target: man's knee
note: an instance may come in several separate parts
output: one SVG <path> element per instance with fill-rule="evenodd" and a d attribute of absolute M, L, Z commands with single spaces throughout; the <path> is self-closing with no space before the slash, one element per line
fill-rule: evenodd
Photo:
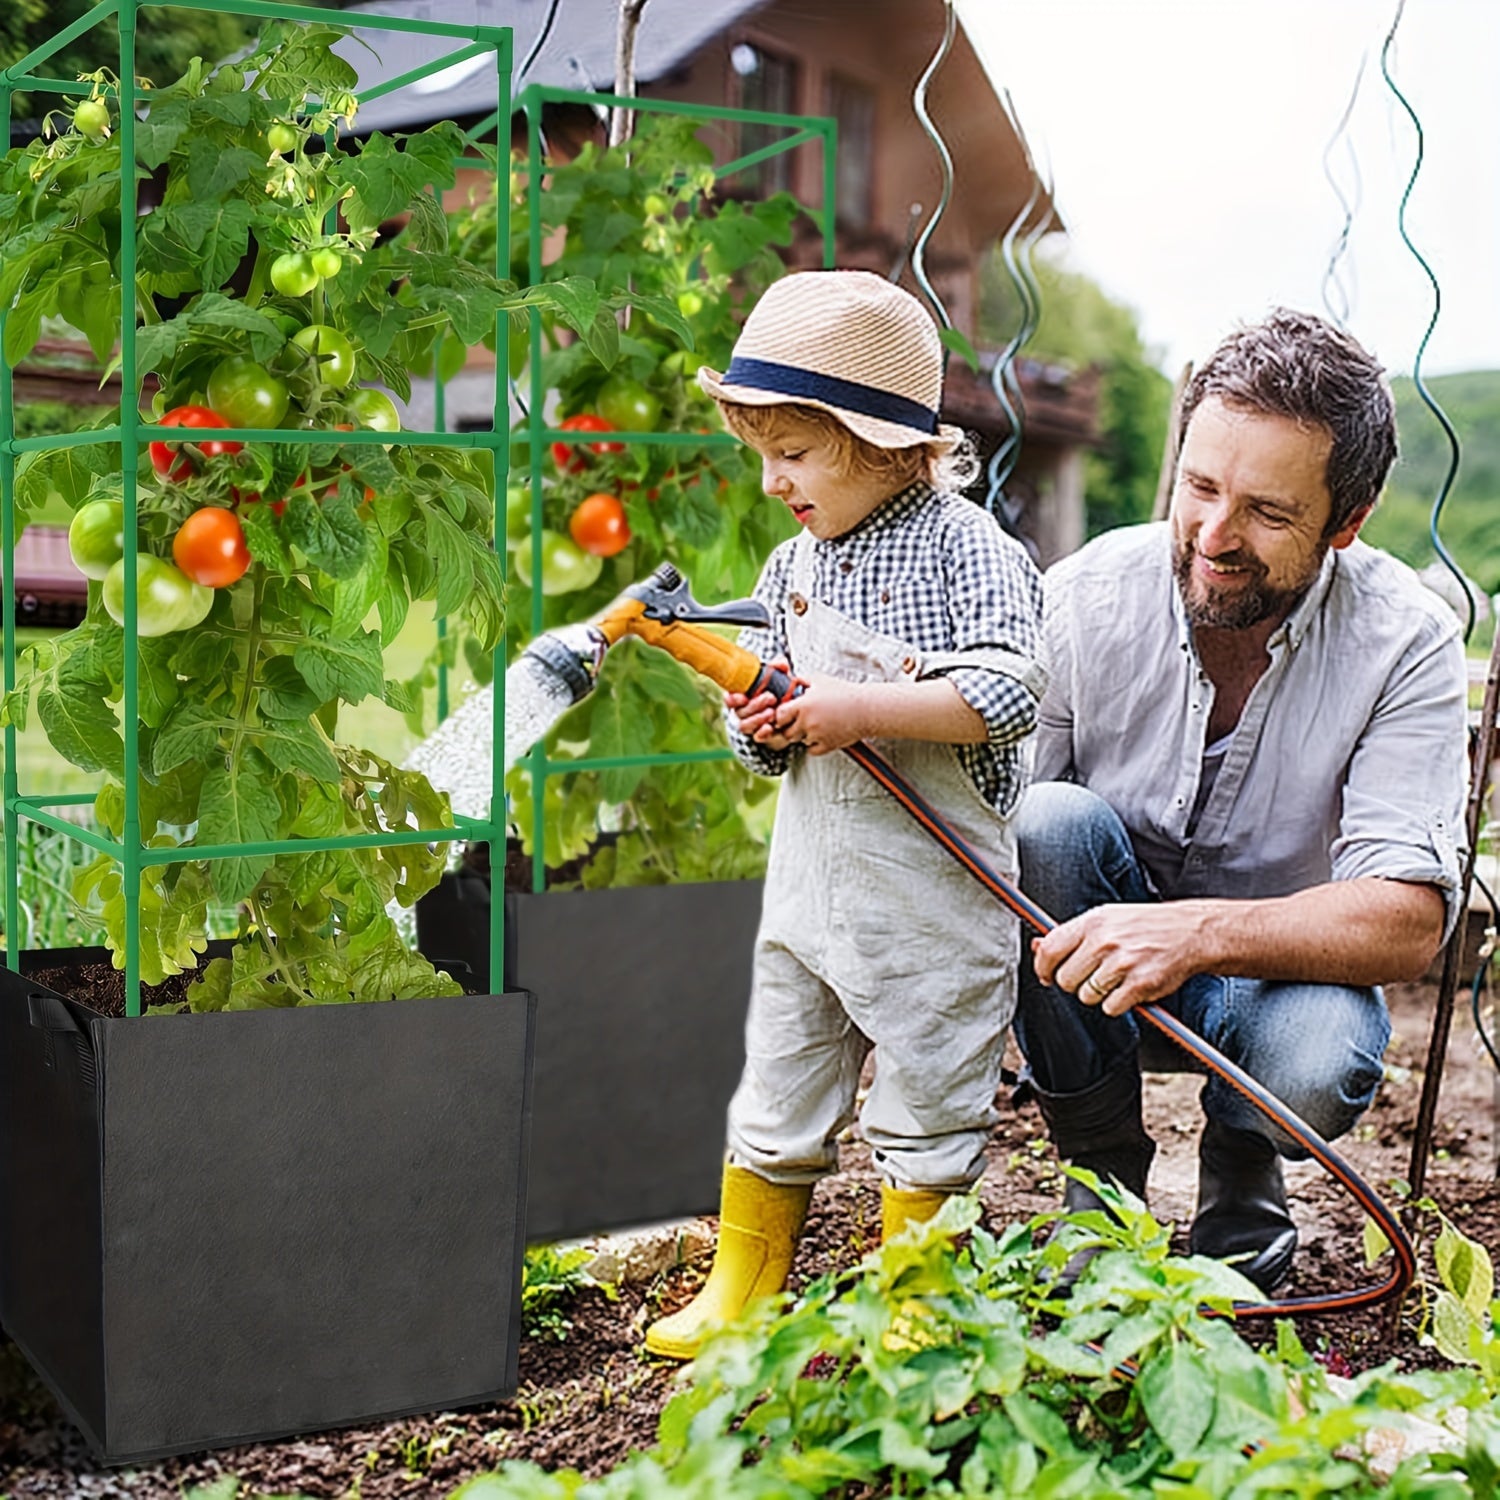
<path fill-rule="evenodd" d="M 1294 1025 L 1290 1016 L 1280 1035 L 1262 1048 L 1264 1061 L 1248 1061 L 1249 1070 L 1288 1108 L 1327 1141 L 1346 1133 L 1370 1106 L 1383 1076 L 1383 1055 L 1391 1033 L 1384 1002 L 1377 990 L 1337 986 L 1319 986 L 1315 995 L 1305 995 L 1305 987 L 1286 986 L 1304 990 L 1304 1001 Z M 1283 1153 L 1301 1159 L 1307 1152 L 1289 1145 L 1292 1138 L 1279 1130 L 1275 1133 Z"/>
<path fill-rule="evenodd" d="M 1086 788 L 1070 782 L 1040 782 L 1028 788 L 1013 819 L 1023 889 L 1058 921 L 1106 901 L 1147 899 L 1129 836 L 1117 813 L 1100 796 Z"/>

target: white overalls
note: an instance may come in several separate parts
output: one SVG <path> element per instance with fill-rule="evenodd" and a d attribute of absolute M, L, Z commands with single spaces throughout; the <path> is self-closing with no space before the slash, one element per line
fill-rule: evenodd
<path fill-rule="evenodd" d="M 995 1111 L 1005 1033 L 1013 1015 L 1019 938 L 1017 919 L 946 853 L 876 780 L 843 753 L 794 757 L 781 788 L 770 853 L 747 1024 L 745 1071 L 728 1113 L 729 1160 L 787 1185 L 815 1180 L 837 1166 L 836 1136 L 851 1121 L 860 1069 L 873 1044 L 877 1069 L 860 1121 L 882 1179 L 896 1187 L 962 1190 L 978 1179 Z M 1024 674 L 1030 663 L 1004 652 L 921 653 L 810 597 L 812 538 L 804 534 L 796 547 L 786 625 L 792 669 L 859 681 L 915 679 L 960 664 Z M 1015 877 L 1016 862 L 1009 824 L 979 793 L 950 745 L 884 738 L 870 742 L 1000 874 Z"/>

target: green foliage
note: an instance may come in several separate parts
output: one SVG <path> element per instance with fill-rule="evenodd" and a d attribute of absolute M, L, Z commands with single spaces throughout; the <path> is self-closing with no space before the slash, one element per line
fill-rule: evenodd
<path fill-rule="evenodd" d="M 1151 518 L 1171 406 L 1172 387 L 1142 343 L 1135 311 L 1112 300 L 1094 281 L 1039 252 L 1034 267 L 1041 294 L 1039 323 L 1020 354 L 1081 369 L 1092 365 L 1100 368 L 1099 419 L 1101 447 L 1085 456 L 1085 495 L 1089 534 Z M 1020 302 L 998 249 L 981 267 L 980 335 L 985 341 L 1003 347 L 1021 326 Z"/>
<path fill-rule="evenodd" d="M 562 1342 L 573 1325 L 565 1310 L 582 1290 L 598 1286 L 612 1299 L 616 1294 L 613 1285 L 596 1282 L 584 1268 L 592 1256 L 586 1246 L 561 1249 L 554 1245 L 529 1246 L 524 1257 L 522 1283 L 522 1314 L 524 1331 L 528 1336 L 550 1342 Z"/>
<path fill-rule="evenodd" d="M 896 1495 L 1154 1497 L 1170 1494 L 1213 1500 L 1256 1495 L 1457 1497 L 1491 1492 L 1500 1426 L 1493 1400 L 1463 1371 L 1404 1374 L 1389 1366 L 1350 1380 L 1332 1381 L 1283 1322 L 1272 1350 L 1252 1349 L 1222 1312 L 1254 1289 L 1218 1261 L 1170 1256 L 1167 1231 L 1133 1200 L 1120 1204 L 1119 1223 L 1100 1212 L 1075 1216 L 1049 1246 L 1033 1248 L 1052 1215 L 993 1235 L 976 1226 L 977 1204 L 954 1198 L 937 1218 L 871 1253 L 856 1269 L 819 1280 L 796 1302 L 765 1300 L 711 1339 L 661 1418 L 658 1445 L 596 1481 L 513 1463 L 456 1491 L 467 1500 L 576 1495 L 577 1500 L 640 1500 L 663 1495 L 776 1496 L 779 1500 Z M 1386 1475 L 1365 1436 L 1436 1418 L 1459 1403 L 1469 1407 L 1467 1439 L 1431 1424 L 1438 1451 L 1414 1452 Z M 1060 1268 L 1085 1244 L 1100 1250 L 1068 1298 L 1052 1294 Z"/>
<path fill-rule="evenodd" d="M 258 23 L 254 19 L 204 10 L 147 8 L 142 11 L 137 42 L 136 73 L 144 79 L 170 79 L 181 75 L 195 55 L 217 60 L 248 44 Z M 0 67 L 9 67 L 92 9 L 92 0 L 9 0 L 0 10 Z M 37 75 L 71 80 L 98 67 L 101 61 L 118 64 L 118 23 L 113 16 L 37 66 Z M 55 94 L 34 92 L 17 95 L 17 119 L 44 113 L 62 104 Z"/>
<path fill-rule="evenodd" d="M 541 314 L 541 404 L 553 421 L 596 410 L 606 377 L 635 381 L 664 434 L 722 434 L 719 415 L 694 378 L 701 364 L 724 368 L 745 308 L 784 268 L 774 246 L 788 244 L 799 208 L 787 194 L 750 205 L 716 198 L 711 152 L 698 140 L 695 121 L 646 114 L 627 150 L 586 147 L 574 162 L 552 167 L 541 203 L 542 231 L 562 248 L 544 270 L 551 290 L 569 278 L 631 287 L 635 308 L 628 322 L 600 321 L 588 300 L 569 306 L 573 324 L 594 329 L 594 339 L 572 339 L 551 311 Z M 586 588 L 540 597 L 542 630 L 588 618 L 666 558 L 679 566 L 704 601 L 747 595 L 770 549 L 794 529 L 781 507 L 765 500 L 754 454 L 721 440 L 718 444 L 619 444 L 607 452 L 583 444 L 562 456 L 540 451 L 539 484 L 509 541 L 511 554 L 530 553 L 534 531 L 567 535 L 569 516 L 590 493 L 611 493 L 624 502 L 632 539 Z M 731 762 L 634 767 L 549 778 L 544 793 L 544 861 L 552 868 L 589 855 L 580 880 L 589 887 L 758 876 L 765 867 L 763 821 L 755 813 L 775 788 Z M 607 659 L 598 689 L 564 718 L 549 754 L 557 760 L 703 752 L 724 746 L 718 692 L 661 652 L 623 643 Z M 454 217 L 449 238 L 477 263 L 494 261 L 497 218 L 492 198 L 480 198 Z M 523 576 L 510 585 L 510 654 L 516 655 L 532 637 L 535 599 Z M 529 854 L 534 825 L 530 768 L 521 764 L 508 779 L 512 819 Z M 529 231 L 528 202 L 520 190 L 512 203 L 510 263 L 524 266 Z M 514 484 L 531 480 L 529 422 L 514 426 Z M 519 372 L 518 390 L 532 403 L 531 368 Z M 600 843 L 601 821 L 619 833 Z"/>
<path fill-rule="evenodd" d="M 339 29 L 268 22 L 246 54 L 214 69 L 194 58 L 179 80 L 143 96 L 135 166 L 160 177 L 161 202 L 137 219 L 135 281 L 121 285 L 120 136 L 51 122 L 43 136 L 0 160 L 0 305 L 7 306 L 6 357 L 23 359 L 47 318 L 62 318 L 108 357 L 123 315 L 140 323 L 135 374 L 157 373 L 164 410 L 200 405 L 227 360 L 255 362 L 255 383 L 281 391 L 284 428 L 314 431 L 313 441 L 191 446 L 139 455 L 137 547 L 165 564 L 184 519 L 204 505 L 237 512 L 253 564 L 240 580 L 214 591 L 200 624 L 132 642 L 140 725 L 120 725 L 128 643 L 92 584 L 84 623 L 25 652 L 19 685 L 0 706 L 2 719 L 23 728 L 33 708 L 53 747 L 80 769 L 104 777 L 95 815 L 112 837 L 126 838 L 125 733 L 138 736 L 140 836 L 149 848 L 231 848 L 217 857 L 147 866 L 135 894 L 106 855 L 77 874 L 75 896 L 99 904 L 117 966 L 124 967 L 127 895 L 140 903 L 140 973 L 147 984 L 197 967 L 213 903 L 240 909 L 234 956 L 209 962 L 188 993 L 194 1009 L 214 1010 L 458 993 L 460 986 L 407 949 L 387 908 L 411 905 L 440 878 L 445 852 L 427 841 L 305 852 L 268 848 L 295 839 L 366 838 L 453 826 L 447 803 L 424 779 L 338 737 L 339 708 L 376 697 L 406 707 L 408 690 L 385 680 L 382 653 L 417 599 L 461 620 L 482 652 L 500 642 L 505 584 L 493 549 L 493 464 L 469 449 L 357 441 L 346 390 L 293 335 L 317 323 L 353 343 L 357 375 L 408 395 L 410 374 L 442 339 L 477 344 L 514 306 L 540 306 L 564 322 L 584 307 L 584 340 L 622 304 L 579 279 L 525 292 L 451 253 L 434 195 L 453 185 L 462 136 L 450 122 L 399 141 L 374 135 L 359 152 L 304 147 L 354 116 L 353 68 L 333 51 Z M 104 433 L 98 443 L 26 454 L 17 466 L 16 509 L 21 522 L 49 507 L 123 495 L 120 441 Z M 279 255 L 334 251 L 337 275 L 290 297 L 273 291 L 269 268 Z M 102 68 L 89 75 L 94 94 L 119 116 L 114 75 Z M 405 228 L 382 238 L 381 225 L 405 214 Z M 271 149 L 271 129 L 292 146 Z"/>
<path fill-rule="evenodd" d="M 1500 590 L 1500 462 L 1500 372 L 1471 372 L 1431 378 L 1423 382 L 1454 428 L 1460 447 L 1460 466 L 1439 518 L 1439 533 L 1447 549 L 1467 575 L 1488 595 Z M 1382 500 L 1361 535 L 1420 569 L 1437 559 L 1430 537 L 1432 511 L 1450 464 L 1450 446 L 1439 422 L 1424 403 L 1412 381 L 1405 377 L 1393 381 L 1401 452 Z"/>

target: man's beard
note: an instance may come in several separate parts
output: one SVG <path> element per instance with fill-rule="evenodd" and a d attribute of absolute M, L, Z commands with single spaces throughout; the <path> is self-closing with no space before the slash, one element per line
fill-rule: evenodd
<path fill-rule="evenodd" d="M 1249 554 L 1229 554 L 1216 560 L 1226 565 L 1249 569 L 1246 583 L 1219 594 L 1210 589 L 1197 598 L 1192 591 L 1194 550 L 1190 542 L 1173 537 L 1173 567 L 1179 591 L 1189 623 L 1198 628 L 1247 629 L 1274 617 L 1285 618 L 1318 575 L 1327 548 L 1320 548 L 1306 576 L 1292 589 L 1276 589 L 1267 584 L 1265 566 Z"/>

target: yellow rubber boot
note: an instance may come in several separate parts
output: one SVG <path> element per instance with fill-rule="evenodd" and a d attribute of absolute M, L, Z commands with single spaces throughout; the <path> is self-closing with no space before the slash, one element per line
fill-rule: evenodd
<path fill-rule="evenodd" d="M 935 1216 L 950 1195 L 945 1192 L 923 1189 L 900 1189 L 881 1184 L 882 1243 L 888 1243 L 913 1223 L 923 1223 Z"/>
<path fill-rule="evenodd" d="M 746 1169 L 727 1165 L 723 1177 L 719 1233 L 713 1266 L 703 1288 L 685 1308 L 652 1324 L 646 1332 L 645 1347 L 654 1355 L 683 1360 L 695 1358 L 710 1328 L 734 1319 L 752 1299 L 783 1290 L 812 1193 L 812 1186 L 775 1184 Z"/>

